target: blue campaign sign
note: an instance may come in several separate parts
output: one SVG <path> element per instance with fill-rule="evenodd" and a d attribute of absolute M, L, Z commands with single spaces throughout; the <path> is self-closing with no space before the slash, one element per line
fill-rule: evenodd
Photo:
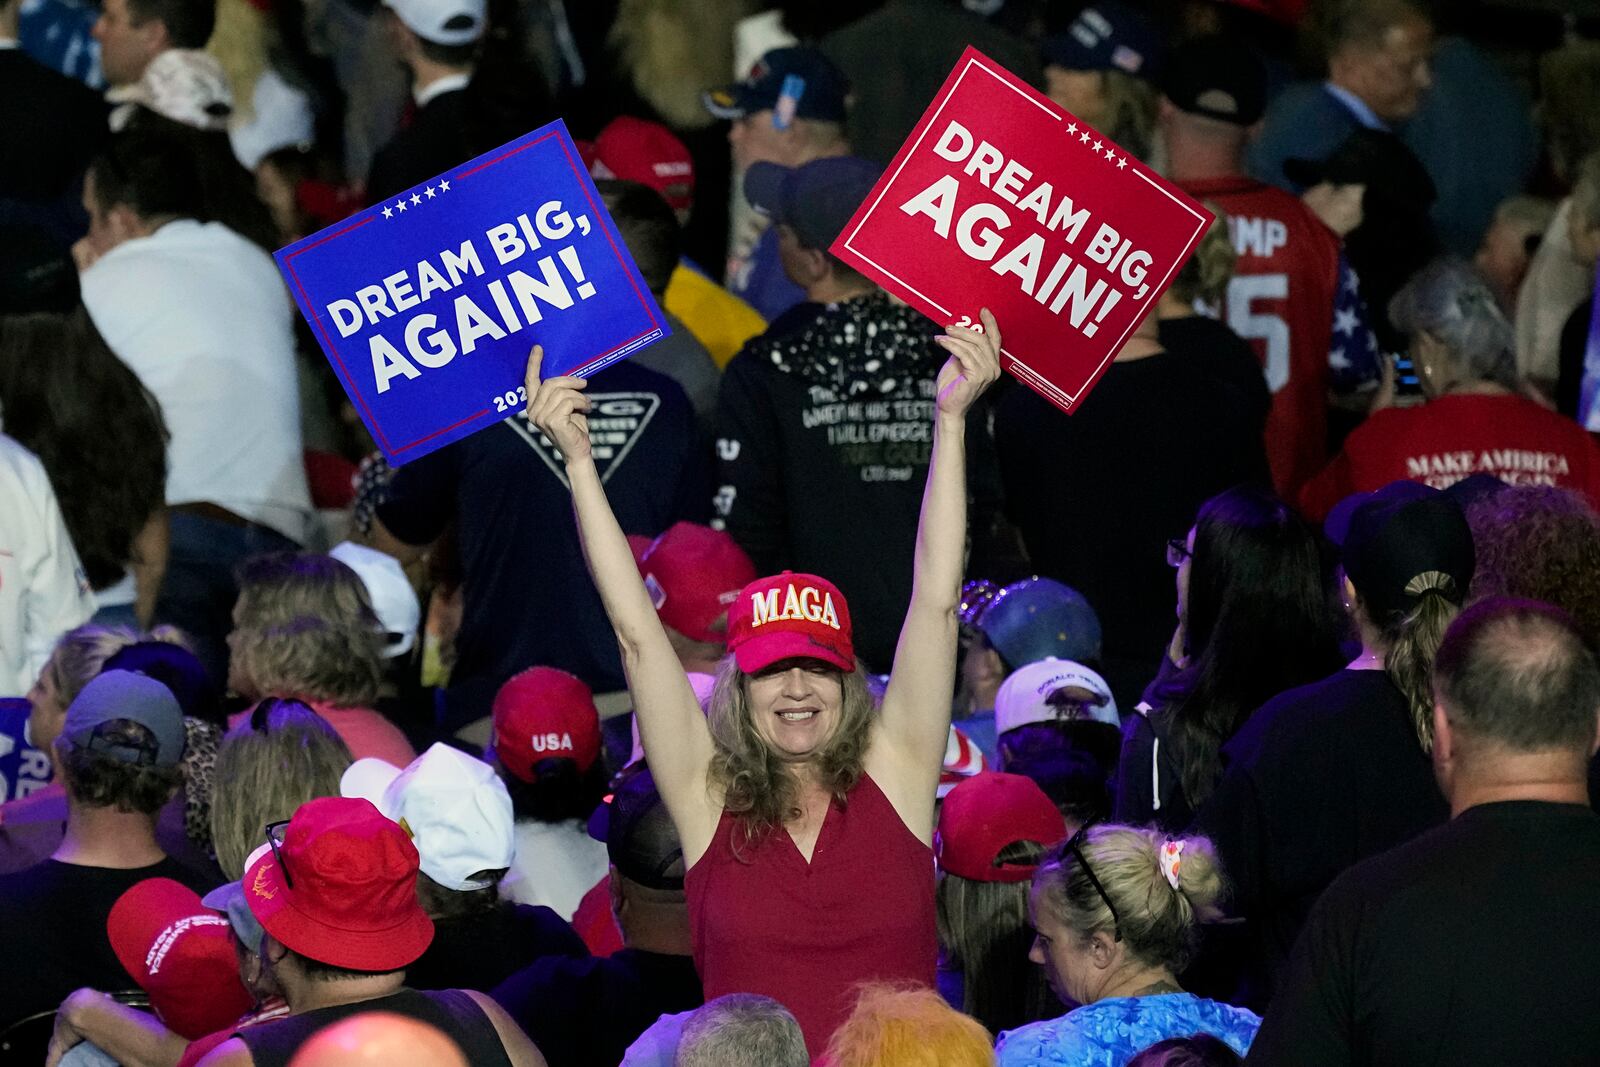
<path fill-rule="evenodd" d="M 590 373 L 669 334 L 665 317 L 643 281 L 582 164 L 564 124 L 559 120 L 275 253 L 281 272 L 347 392 L 390 463 L 402 464 L 510 416 L 526 405 L 523 378 L 528 353 L 535 342 L 545 346 L 545 374 Z"/>

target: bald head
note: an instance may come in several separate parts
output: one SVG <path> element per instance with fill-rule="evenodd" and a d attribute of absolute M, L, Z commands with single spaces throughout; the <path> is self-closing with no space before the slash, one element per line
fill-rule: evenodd
<path fill-rule="evenodd" d="M 301 1047 L 289 1067 L 380 1067 L 402 1063 L 412 1067 L 468 1067 L 465 1057 L 453 1041 L 437 1028 L 417 1020 L 386 1012 L 369 1012 L 347 1018 L 320 1031 Z"/>
<path fill-rule="evenodd" d="M 1463 611 L 1447 631 L 1434 662 L 1434 693 L 1454 733 L 1469 743 L 1478 742 L 1519 752 L 1572 751 L 1586 759 L 1594 747 L 1600 703 L 1600 669 L 1595 656 L 1565 613 L 1542 602 L 1497 596 L 1483 600 Z"/>

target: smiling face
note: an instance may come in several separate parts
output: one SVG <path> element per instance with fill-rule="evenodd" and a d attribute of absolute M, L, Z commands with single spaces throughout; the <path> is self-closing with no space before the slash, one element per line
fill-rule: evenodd
<path fill-rule="evenodd" d="M 810 659 L 787 659 L 746 677 L 745 681 L 749 710 L 756 733 L 769 749 L 787 762 L 804 762 L 821 750 L 836 732 L 842 715 L 843 699 L 842 673 L 822 661 Z"/>

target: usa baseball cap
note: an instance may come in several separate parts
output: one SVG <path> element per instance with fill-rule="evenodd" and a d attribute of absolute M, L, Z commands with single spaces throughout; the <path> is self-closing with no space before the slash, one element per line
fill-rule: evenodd
<path fill-rule="evenodd" d="M 985 771 L 957 785 L 942 802 L 935 838 L 935 855 L 939 868 L 949 874 L 981 882 L 1017 883 L 1031 880 L 1038 864 L 1001 863 L 998 856 L 1008 845 L 1027 840 L 1047 849 L 1067 836 L 1064 816 L 1036 783 L 1021 775 Z"/>
<path fill-rule="evenodd" d="M 1020 667 L 1005 679 L 995 697 L 995 722 L 997 735 L 1031 723 L 1078 720 L 1104 723 L 1115 727 L 1120 725 L 1120 716 L 1111 690 L 1101 675 L 1077 662 L 1050 658 Z M 1063 695 L 1074 699 L 1062 701 Z"/>
<path fill-rule="evenodd" d="M 840 234 L 882 174 L 882 168 L 875 163 L 855 157 L 825 157 L 792 169 L 764 161 L 752 164 L 745 172 L 744 189 L 747 200 L 778 223 L 790 226 L 805 248 L 826 250 Z"/>
<path fill-rule="evenodd" d="M 446 46 L 470 44 L 481 37 L 486 26 L 487 0 L 383 0 L 408 29 L 427 41 Z"/>
<path fill-rule="evenodd" d="M 774 49 L 763 55 L 743 80 L 706 93 L 703 98 L 706 109 L 717 118 L 736 119 L 765 110 L 778 110 L 781 105 L 794 109 L 789 117 L 839 123 L 845 122 L 849 93 L 848 78 L 821 50 L 811 47 L 797 46 Z"/>
<path fill-rule="evenodd" d="M 741 671 L 749 675 L 786 659 L 804 658 L 820 660 L 846 673 L 855 670 L 851 620 L 845 598 L 837 587 L 819 576 L 786 571 L 776 576 L 760 579 L 745 586 L 729 609 L 727 645 Z"/>
<path fill-rule="evenodd" d="M 647 590 L 663 623 L 694 641 L 717 644 L 726 637 L 726 612 L 742 588 L 757 577 L 754 564 L 728 533 L 687 522 L 678 522 L 656 539 L 638 561 Z"/>
<path fill-rule="evenodd" d="M 67 708 L 61 735 L 75 747 L 108 755 L 124 763 L 170 767 L 178 764 L 183 753 L 185 738 L 181 708 L 171 691 L 163 684 L 144 675 L 122 670 L 104 671 L 88 683 Z M 148 743 L 139 745 L 115 743 L 105 733 L 105 725 L 120 720 L 126 720 L 143 726 L 152 735 Z"/>
<path fill-rule="evenodd" d="M 581 771 L 587 771 L 599 757 L 602 746 L 598 712 L 589 686 L 571 674 L 551 667 L 533 667 L 509 679 L 497 693 L 492 704 L 493 746 L 496 758 L 506 770 L 521 781 L 531 783 L 537 778 L 537 764 L 549 758 L 571 759 Z"/>

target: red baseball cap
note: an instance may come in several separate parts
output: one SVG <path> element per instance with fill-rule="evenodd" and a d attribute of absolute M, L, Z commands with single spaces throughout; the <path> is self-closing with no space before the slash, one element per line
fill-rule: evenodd
<path fill-rule="evenodd" d="M 947 873 L 975 881 L 1013 883 L 1030 880 L 1038 865 L 1034 864 L 996 864 L 997 857 L 1006 846 L 1019 841 L 1032 841 L 1049 848 L 1067 836 L 1064 817 L 1038 785 L 1026 776 L 988 771 L 961 782 L 943 799 L 935 839 L 935 853 L 939 867 Z"/>
<path fill-rule="evenodd" d="M 551 667 L 533 667 L 509 679 L 497 693 L 492 704 L 493 744 L 496 757 L 506 770 L 525 783 L 536 780 L 536 763 L 548 758 L 572 759 L 580 771 L 587 771 L 599 757 L 602 745 L 598 712 L 589 686 L 569 673 Z"/>
<path fill-rule="evenodd" d="M 124 891 L 109 912 L 106 932 L 117 959 L 150 998 L 151 1006 L 169 1028 L 187 1039 L 195 1039 L 233 1026 L 252 1006 L 254 1000 L 240 980 L 232 930 L 227 918 L 206 907 L 194 891 L 170 878 L 149 878 Z"/>
<path fill-rule="evenodd" d="M 656 190 L 674 211 L 687 211 L 692 207 L 695 179 L 692 156 L 686 146 L 665 125 L 632 116 L 622 116 L 613 120 L 601 131 L 585 156 L 592 176 L 599 179 L 614 178 L 641 183 Z"/>
<path fill-rule="evenodd" d="M 415 897 L 419 855 L 405 831 L 364 798 L 322 797 L 305 802 L 295 811 L 276 850 L 260 851 L 241 879 L 249 909 L 268 934 L 298 954 L 328 965 L 352 970 L 399 971 L 419 958 L 434 938 L 434 926 Z"/>
<path fill-rule="evenodd" d="M 818 576 L 784 571 L 781 575 L 755 580 L 744 587 L 728 610 L 727 648 L 734 653 L 739 669 L 749 675 L 785 659 L 804 658 L 821 660 L 847 673 L 855 669 L 851 621 L 846 601 L 837 586 Z"/>
<path fill-rule="evenodd" d="M 728 533 L 687 522 L 678 522 L 655 540 L 638 561 L 646 586 L 662 622 L 692 640 L 720 645 L 727 637 L 726 613 L 743 588 L 757 577 L 754 564 Z"/>

